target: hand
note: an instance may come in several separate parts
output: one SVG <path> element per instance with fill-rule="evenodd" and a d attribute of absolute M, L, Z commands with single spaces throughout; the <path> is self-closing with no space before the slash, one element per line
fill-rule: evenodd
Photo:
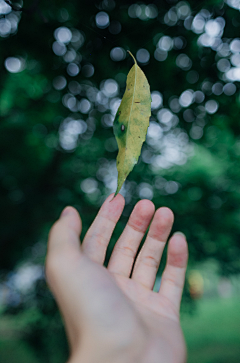
<path fill-rule="evenodd" d="M 103 266 L 107 247 L 116 224 L 121 215 L 124 205 L 124 198 L 119 194 L 112 200 L 113 195 L 109 196 L 102 206 L 97 216 L 88 231 L 81 246 L 79 242 L 79 236 L 81 232 L 81 220 L 76 210 L 71 207 L 65 208 L 59 220 L 55 223 L 50 232 L 46 265 L 47 280 L 60 308 L 65 324 L 71 350 L 71 355 L 69 363 L 166 363 L 184 363 L 186 359 L 185 345 L 179 322 L 179 310 L 184 281 L 188 255 L 186 239 L 181 233 L 174 234 L 168 243 L 167 263 L 162 278 L 160 292 L 152 292 L 162 253 L 173 224 L 173 214 L 170 209 L 163 207 L 156 211 L 152 201 L 142 200 L 136 204 L 127 224 L 116 244 L 113 251 L 107 268 Z M 146 240 L 136 260 L 135 257 L 141 241 L 150 224 Z"/>

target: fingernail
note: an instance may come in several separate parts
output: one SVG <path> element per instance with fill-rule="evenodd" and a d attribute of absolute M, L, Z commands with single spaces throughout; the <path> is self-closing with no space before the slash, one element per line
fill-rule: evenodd
<path fill-rule="evenodd" d="M 178 235 L 184 237 L 186 239 L 185 233 L 184 235 L 182 232 L 175 232 L 174 235 Z"/>
<path fill-rule="evenodd" d="M 72 210 L 71 212 L 71 207 L 67 207 L 69 206 L 65 207 L 60 216 L 60 218 L 68 215 L 71 214 Z"/>

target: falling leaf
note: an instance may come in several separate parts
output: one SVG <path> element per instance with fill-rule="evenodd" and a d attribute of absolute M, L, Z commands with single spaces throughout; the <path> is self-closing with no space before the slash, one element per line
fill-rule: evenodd
<path fill-rule="evenodd" d="M 133 58 L 135 63 L 129 72 L 127 79 L 126 89 L 120 105 L 116 114 L 113 127 L 119 150 L 117 158 L 118 184 L 115 196 L 118 194 L 122 186 L 128 175 L 132 170 L 134 166 L 137 162 L 141 152 L 142 145 L 146 138 L 146 135 L 149 124 L 149 120 L 151 113 L 151 101 L 150 88 L 146 77 L 143 72 L 139 67 L 133 55 L 129 52 Z"/>

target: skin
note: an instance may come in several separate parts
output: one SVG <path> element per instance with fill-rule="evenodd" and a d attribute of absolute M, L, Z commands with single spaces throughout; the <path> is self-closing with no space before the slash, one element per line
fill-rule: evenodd
<path fill-rule="evenodd" d="M 156 211 L 153 203 L 148 200 L 142 200 L 136 204 L 127 224 L 115 246 L 107 268 L 103 266 L 107 247 L 116 224 L 120 217 L 124 207 L 124 198 L 118 194 L 112 201 L 113 195 L 109 196 L 102 206 L 97 216 L 88 231 L 81 246 L 79 240 L 81 229 L 81 220 L 77 211 L 71 207 L 66 207 L 62 213 L 59 220 L 54 224 L 49 234 L 48 251 L 46 261 L 46 272 L 48 283 L 55 297 L 60 309 L 64 320 L 71 351 L 71 355 L 68 363 L 134 363 L 186 363 L 186 350 L 183 336 L 179 321 L 179 310 L 184 282 L 188 256 L 187 242 L 183 234 L 177 233 L 172 236 L 168 243 L 167 262 L 163 275 L 159 292 L 153 292 L 153 288 L 162 253 L 171 230 L 173 222 L 173 212 L 164 206 Z M 136 260 L 135 259 L 138 248 L 151 221 L 151 225 L 146 240 Z"/>

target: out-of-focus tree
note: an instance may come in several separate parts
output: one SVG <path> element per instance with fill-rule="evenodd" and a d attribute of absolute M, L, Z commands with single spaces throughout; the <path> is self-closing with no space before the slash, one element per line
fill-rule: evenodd
<path fill-rule="evenodd" d="M 5 307 L 20 319 L 31 342 L 42 351 L 44 361 L 55 362 L 50 346 L 54 335 L 57 342 L 62 341 L 62 326 L 54 303 L 45 286 L 42 271 L 48 230 L 65 205 L 70 204 L 78 208 L 83 220 L 84 234 L 105 197 L 116 189 L 117 175 L 115 162 L 117 147 L 112 130 L 113 119 L 124 91 L 126 78 L 133 61 L 125 52 L 130 49 L 148 78 L 152 94 L 152 114 L 147 136 L 139 163 L 129 176 L 122 190 L 126 203 L 124 213 L 111 242 L 110 251 L 137 199 L 150 198 L 158 208 L 163 205 L 172 208 L 175 214 L 174 230 L 181 230 L 189 237 L 190 265 L 198 261 L 214 258 L 218 261 L 221 274 L 240 273 L 240 190 L 239 186 L 240 166 L 240 125 L 238 116 L 240 107 L 240 40 L 237 36 L 240 26 L 240 0 L 180 1 L 169 0 L 138 2 L 106 0 L 100 1 L 37 1 L 13 2 L 0 0 L 0 197 L 2 209 L 0 224 L 1 235 L 0 250 L 0 264 L 3 274 L 0 296 Z M 66 354 L 66 345 L 61 345 L 58 352 Z"/>

